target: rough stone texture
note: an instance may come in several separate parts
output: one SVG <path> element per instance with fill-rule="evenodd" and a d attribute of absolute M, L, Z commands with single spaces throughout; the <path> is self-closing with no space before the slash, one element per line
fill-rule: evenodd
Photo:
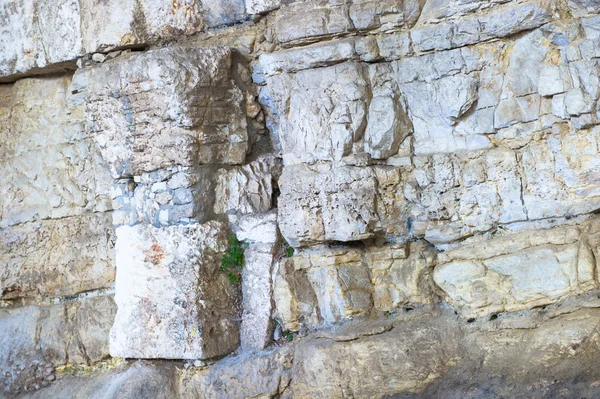
<path fill-rule="evenodd" d="M 485 251 L 480 250 L 478 243 L 458 247 L 444 253 L 435 269 L 433 276 L 435 282 L 445 293 L 449 301 L 458 308 L 466 316 L 476 316 L 530 308 L 551 303 L 571 295 L 582 293 L 596 286 L 596 273 L 597 263 L 588 242 L 588 228 L 584 225 L 580 227 L 565 227 L 517 234 L 486 240 Z M 592 234 L 596 233 L 592 225 Z"/>
<path fill-rule="evenodd" d="M 34 69 L 50 66 L 60 70 L 60 66 L 54 64 L 72 60 L 83 53 L 83 47 L 81 33 L 79 10 L 79 2 L 75 0 L 56 0 L 45 2 L 30 0 L 15 2 L 5 0 L 0 3 L 0 19 L 3 27 L 0 31 L 0 78 L 17 73 L 21 73 Z"/>
<path fill-rule="evenodd" d="M 464 1 L 460 0 L 205 0 L 124 2 L 88 0 L 0 2 L 0 66 L 0 81 L 17 82 L 0 86 L 0 245 L 1 331 L 2 354 L 12 356 L 0 369 L 9 396 L 51 385 L 33 396 L 112 397 L 393 397 L 397 398 L 598 397 L 598 260 L 600 256 L 600 112 L 600 8 L 597 0 Z M 112 292 L 111 230 L 109 216 L 119 229 L 116 295 L 120 310 L 113 331 L 113 355 L 182 358 L 189 361 L 126 363 L 103 374 L 107 338 L 111 303 L 86 304 Z M 232 288 L 218 266 L 232 234 L 247 243 L 241 285 Z M 52 366 L 72 361 L 86 363 L 85 376 L 53 374 Z M 68 327 L 88 318 L 100 327 Z M 27 371 L 20 375 L 10 363 L 17 359 Z M 78 68 L 73 78 L 53 73 Z M 49 74 L 42 78 L 17 80 L 30 74 Z"/>
<path fill-rule="evenodd" d="M 0 32 L 0 78 L 13 80 L 24 74 L 44 73 L 75 69 L 75 59 L 87 53 L 108 52 L 117 49 L 145 46 L 158 41 L 170 40 L 196 33 L 208 28 L 236 23 L 247 18 L 244 0 L 217 1 L 213 0 L 183 0 L 174 2 L 170 0 L 149 0 L 138 3 L 130 0 L 124 3 L 114 0 L 105 1 L 91 0 L 55 0 L 47 1 L 27 0 L 17 3 L 7 0 L 0 2 L 0 19 L 4 28 Z"/>
<path fill-rule="evenodd" d="M 240 163 L 244 161 L 247 145 L 246 118 L 241 106 L 243 94 L 231 79 L 231 51 L 223 47 L 199 49 L 187 49 L 176 47 L 135 54 L 124 60 L 109 61 L 99 66 L 83 69 L 76 74 L 71 89 L 86 100 L 87 129 L 99 147 L 115 178 L 132 176 L 175 165 L 188 166 L 211 163 Z M 163 79 L 173 75 L 175 79 Z"/>
<path fill-rule="evenodd" d="M 0 190 L 0 228 L 37 219 L 58 218 L 82 214 L 91 211 L 102 212 L 110 209 L 110 176 L 94 144 L 85 134 L 82 123 L 84 110 L 82 104 L 69 90 L 71 78 L 23 79 L 12 85 L 2 86 L 0 94 L 0 175 L 5 178 Z"/>
<path fill-rule="evenodd" d="M 114 281 L 115 276 L 114 255 L 114 245 L 115 239 L 110 212 L 53 220 L 30 222 L 0 230 L 0 299 L 16 299 L 26 297 L 51 298 L 68 296 L 87 291 L 109 287 Z"/>
<path fill-rule="evenodd" d="M 174 226 L 159 228 L 143 225 L 117 227 L 116 261 L 117 272 L 115 301 L 119 309 L 110 336 L 111 355 L 117 357 L 194 359 L 214 357 L 228 353 L 238 346 L 238 327 L 232 319 L 236 317 L 232 290 L 225 274 L 218 272 L 222 254 L 227 248 L 227 234 L 224 226 L 217 222 L 209 222 L 203 225 Z"/>
<path fill-rule="evenodd" d="M 268 90 L 262 93 L 263 102 L 268 105 L 273 118 L 269 123 L 274 135 L 274 142 L 280 145 L 284 163 L 313 163 L 320 160 L 339 160 L 353 152 L 353 144 L 364 142 L 365 151 L 374 158 L 386 158 L 396 153 L 401 143 L 412 130 L 412 125 L 406 114 L 405 108 L 397 85 L 386 76 L 392 72 L 389 67 L 377 65 L 371 68 L 359 63 L 351 62 L 320 69 L 311 69 L 292 74 L 279 74 L 268 79 Z M 262 60 L 264 69 L 275 69 L 270 65 L 274 60 Z"/>
<path fill-rule="evenodd" d="M 112 296 L 100 296 L 74 302 L 42 307 L 32 306 L 13 309 L 0 309 L 0 345 L 3 349 L 0 355 L 0 367 L 3 377 L 0 384 L 1 394 L 13 395 L 26 386 L 33 390 L 35 385 L 42 386 L 47 377 L 54 374 L 54 367 L 70 363 L 78 363 L 91 364 L 108 357 L 108 332 L 112 323 L 116 309 Z"/>
<path fill-rule="evenodd" d="M 216 174 L 216 187 L 215 191 L 216 201 L 214 207 L 214 212 L 220 214 L 228 213 L 235 214 L 263 213 L 268 211 L 272 207 L 273 180 L 274 178 L 273 173 L 278 161 L 272 155 L 267 155 L 242 167 L 234 168 L 230 170 L 222 169 L 218 170 Z"/>
<path fill-rule="evenodd" d="M 273 300 L 275 304 L 274 318 L 284 330 L 293 331 L 298 331 L 303 326 L 315 327 L 322 321 L 320 314 L 317 297 L 307 276 L 307 269 L 295 269 L 295 258 L 291 258 L 283 257 L 276 263 L 273 274 Z"/>
<path fill-rule="evenodd" d="M 156 226 L 164 226 L 182 223 L 199 222 L 205 222 L 212 214 L 212 209 L 214 201 L 214 168 L 210 166 L 196 166 L 190 167 L 174 166 L 147 173 L 131 178 L 116 180 L 111 191 L 115 210 L 113 220 L 114 225 L 134 225 L 138 223 L 152 224 Z"/>
<path fill-rule="evenodd" d="M 368 269 L 363 262 L 362 253 L 358 250 L 344 248 L 328 250 L 324 249 L 301 254 L 295 261 L 295 268 L 307 268 L 306 275 L 317 297 L 320 314 L 325 324 L 331 324 L 358 315 L 365 314 L 372 305 L 371 288 L 371 283 Z"/>
<path fill-rule="evenodd" d="M 240 342 L 242 349 L 264 349 L 271 341 L 273 328 L 271 318 L 272 310 L 272 284 L 271 279 L 273 266 L 278 249 L 278 245 L 268 244 L 251 244 L 244 252 L 244 261 L 242 279 L 243 311 L 240 332 Z"/>
<path fill-rule="evenodd" d="M 62 376 L 58 381 L 46 389 L 23 395 L 22 398 L 40 399 L 48 397 L 58 397 L 87 398 L 92 397 L 107 398 L 125 398 L 129 399 L 146 398 L 168 399 L 173 398 L 174 392 L 173 381 L 175 377 L 172 367 L 140 361 L 130 365 L 121 366 L 107 372 L 97 372 L 79 376 L 71 375 Z"/>
<path fill-rule="evenodd" d="M 353 241 L 372 237 L 377 229 L 379 220 L 376 208 L 376 191 L 377 183 L 375 175 L 371 169 L 348 166 L 339 168 L 329 168 L 326 164 L 312 169 L 302 165 L 284 167 L 279 183 L 281 190 L 278 209 L 281 233 L 291 245 L 296 246 L 331 240 L 340 241 Z"/>
<path fill-rule="evenodd" d="M 366 259 L 369 266 L 371 279 L 374 289 L 373 298 L 374 308 L 380 311 L 391 311 L 405 304 L 424 304 L 433 303 L 435 296 L 431 276 L 436 259 L 436 252 L 430 247 L 422 243 L 410 243 L 412 244 L 388 245 L 378 248 L 368 248 L 366 252 Z"/>

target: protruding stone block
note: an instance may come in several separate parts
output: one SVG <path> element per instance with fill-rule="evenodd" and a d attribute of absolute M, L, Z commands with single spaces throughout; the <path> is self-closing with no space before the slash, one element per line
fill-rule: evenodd
<path fill-rule="evenodd" d="M 114 178 L 133 176 L 174 165 L 189 166 L 197 164 L 222 163 L 238 164 L 244 162 L 247 146 L 246 116 L 242 108 L 243 94 L 233 81 L 231 73 L 232 65 L 231 51 L 224 47 L 193 49 L 171 47 L 132 55 L 128 58 L 109 61 L 94 67 L 80 70 L 76 73 L 71 89 L 85 98 L 87 114 L 87 128 L 100 148 Z"/>
<path fill-rule="evenodd" d="M 144 225 L 122 226 L 117 229 L 117 273 L 115 301 L 118 307 L 115 323 L 111 329 L 110 342 L 111 355 L 117 357 L 183 359 L 209 358 L 226 354 L 235 349 L 239 342 L 239 329 L 236 321 L 235 294 L 225 274 L 219 271 L 222 254 L 229 246 L 224 224 L 212 221 L 205 224 L 182 225 L 159 228 Z"/>

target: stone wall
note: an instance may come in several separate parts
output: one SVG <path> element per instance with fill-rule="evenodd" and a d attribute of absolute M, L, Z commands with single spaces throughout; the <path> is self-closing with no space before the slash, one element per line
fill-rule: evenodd
<path fill-rule="evenodd" d="M 568 397 L 600 395 L 595 363 L 599 358 L 600 252 L 600 3 L 596 0 L 180 0 L 174 1 L 0 0 L 0 228 L 0 397 L 274 397 L 289 398 Z"/>

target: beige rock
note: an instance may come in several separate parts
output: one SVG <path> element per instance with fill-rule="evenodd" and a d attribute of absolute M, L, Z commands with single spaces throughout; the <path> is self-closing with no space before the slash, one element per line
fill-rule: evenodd
<path fill-rule="evenodd" d="M 372 298 L 371 294 L 372 288 L 368 268 L 363 262 L 362 251 L 344 248 L 334 249 L 321 248 L 316 250 L 311 250 L 306 254 L 302 253 L 297 257 L 302 258 L 295 261 L 296 268 L 306 268 L 306 274 L 313 288 L 317 298 L 321 317 L 326 324 L 335 323 L 354 316 L 366 313 L 372 307 Z"/>
<path fill-rule="evenodd" d="M 114 250 L 115 237 L 110 213 L 100 213 L 38 222 L 30 222 L 0 230 L 0 262 L 3 266 L 0 270 L 0 299 L 37 298 L 52 298 L 68 296 L 111 286 L 115 277 Z"/>
<path fill-rule="evenodd" d="M 576 228 L 559 228 L 535 233 L 528 232 L 489 240 L 485 252 L 469 246 L 452 250 L 447 256 L 454 261 L 436 266 L 433 276 L 435 282 L 445 293 L 449 302 L 456 306 L 466 317 L 526 309 L 555 302 L 569 296 L 584 292 L 595 286 L 593 258 L 585 255 L 589 252 L 584 242 L 578 242 L 582 233 Z"/>
<path fill-rule="evenodd" d="M 27 383 L 31 389 L 33 384 L 39 384 L 49 374 L 44 370 L 49 367 L 53 375 L 55 366 L 63 365 L 69 362 L 89 365 L 108 357 L 108 334 L 116 309 L 112 296 L 98 296 L 74 302 L 48 306 L 31 306 L 13 309 L 0 309 L 0 347 L 4 348 L 0 361 L 0 367 L 3 377 L 3 383 L 0 387 L 0 392 L 15 394 Z"/>
<path fill-rule="evenodd" d="M 85 137 L 83 126 L 83 108 L 69 91 L 70 77 L 43 79 L 24 79 L 3 89 L 0 107 L 0 175 L 4 176 L 4 182 L 0 188 L 0 226 L 3 227 L 36 219 L 59 218 L 77 215 L 90 211 L 105 211 L 111 208 L 109 189 L 111 184 L 110 175 L 92 141 Z"/>
<path fill-rule="evenodd" d="M 284 330 L 294 331 L 298 331 L 302 325 L 311 327 L 316 326 L 321 322 L 320 318 L 317 297 L 308 279 L 306 270 L 301 268 L 305 257 L 293 257 L 291 258 L 282 258 L 275 266 L 273 281 L 273 298 L 275 305 L 274 317 Z M 295 261 L 299 261 L 299 268 L 295 266 Z"/>
<path fill-rule="evenodd" d="M 366 252 L 366 261 L 370 269 L 370 276 L 374 291 L 373 296 L 374 308 L 379 311 L 391 311 L 405 304 L 426 304 L 434 302 L 434 290 L 433 280 L 431 276 L 436 259 L 436 252 L 425 243 L 419 242 L 408 244 L 393 244 L 380 247 L 367 247 Z"/>

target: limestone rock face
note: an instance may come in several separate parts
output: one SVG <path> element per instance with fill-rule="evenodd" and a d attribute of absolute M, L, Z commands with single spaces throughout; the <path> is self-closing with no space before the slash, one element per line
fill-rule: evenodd
<path fill-rule="evenodd" d="M 64 71 L 77 69 L 74 60 L 88 53 L 108 52 L 129 47 L 142 47 L 152 43 L 191 35 L 207 28 L 234 24 L 247 18 L 245 0 L 216 1 L 212 0 L 185 0 L 173 2 L 169 0 L 152 0 L 140 2 L 128 1 L 124 3 L 113 0 L 106 1 L 90 0 L 57 0 L 47 1 L 27 0 L 17 3 L 6 1 L 0 2 L 0 19 L 7 28 L 0 31 L 0 80 L 7 79 L 13 80 L 24 74 Z"/>
<path fill-rule="evenodd" d="M 0 295 L 0 299 L 16 299 L 26 297 L 49 298 L 61 297 L 102 288 L 108 288 L 115 280 L 114 249 L 115 237 L 110 213 L 101 213 L 54 220 L 30 222 L 0 230 Z"/>
<path fill-rule="evenodd" d="M 242 214 L 259 213 L 267 212 L 271 208 L 272 200 L 274 172 L 278 162 L 273 156 L 265 156 L 244 166 L 235 168 L 230 170 L 221 169 L 217 171 L 216 176 L 217 181 L 215 190 L 216 202 L 214 208 L 215 213 L 223 214 L 228 213 L 234 214 L 238 213 Z"/>
<path fill-rule="evenodd" d="M 588 228 L 565 227 L 539 231 L 534 233 L 522 233 L 488 240 L 485 252 L 478 248 L 476 243 L 453 249 L 444 254 L 439 265 L 435 267 L 433 278 L 437 285 L 444 291 L 450 301 L 468 316 L 519 310 L 549 304 L 567 296 L 584 292 L 596 286 L 596 262 L 588 243 Z M 450 260 L 446 264 L 442 259 Z"/>
<path fill-rule="evenodd" d="M 36 219 L 58 218 L 82 214 L 86 212 L 105 211 L 111 209 L 110 192 L 111 180 L 94 144 L 86 135 L 82 125 L 83 117 L 83 106 L 69 90 L 70 78 L 52 78 L 48 79 L 23 79 L 13 85 L 3 86 L 0 92 L 0 173 L 5 179 L 0 190 L 0 228 Z"/>
<path fill-rule="evenodd" d="M 5 28 L 0 33 L 0 79 L 5 76 L 42 68 L 66 61 L 73 60 L 84 52 L 81 34 L 80 8 L 78 0 L 55 0 L 48 2 L 41 2 L 33 0 L 26 0 L 21 2 L 3 1 L 0 5 L 0 20 Z M 60 65 L 56 69 L 61 70 Z M 36 24 L 31 23 L 35 20 Z"/>
<path fill-rule="evenodd" d="M 600 5 L 599 0 L 147 0 L 0 0 L 0 361 L 0 397 L 380 398 L 599 397 L 600 247 Z"/>
<path fill-rule="evenodd" d="M 3 377 L 0 392 L 8 395 L 18 393 L 25 385 L 32 389 L 36 384 L 40 386 L 49 376 L 54 375 L 54 367 L 63 365 L 70 361 L 75 363 L 92 364 L 108 357 L 108 334 L 116 309 L 112 296 L 99 296 L 75 302 L 48 306 L 31 306 L 13 309 L 0 309 L 0 344 L 4 349 L 0 357 L 0 366 L 3 371 Z"/>
<path fill-rule="evenodd" d="M 132 176 L 175 165 L 188 166 L 210 163 L 239 163 L 244 161 L 247 144 L 246 119 L 241 107 L 242 94 L 231 79 L 231 51 L 222 47 L 214 48 L 189 50 L 182 48 L 169 48 L 133 55 L 128 59 L 82 70 L 76 74 L 71 89 L 85 98 L 88 130 L 99 147 L 115 178 Z M 175 79 L 164 79 L 165 76 L 175 76 Z"/>
<path fill-rule="evenodd" d="M 366 259 L 370 269 L 370 277 L 374 288 L 373 299 L 373 307 L 380 311 L 391 311 L 405 304 L 428 304 L 434 302 L 435 298 L 431 275 L 437 258 L 436 253 L 431 247 L 420 243 L 411 243 L 413 244 L 388 245 L 381 247 L 368 248 L 366 252 Z"/>
<path fill-rule="evenodd" d="M 159 228 L 143 225 L 118 227 L 116 251 L 117 272 L 115 300 L 118 310 L 110 336 L 110 351 L 112 356 L 121 357 L 187 359 L 207 358 L 227 354 L 239 344 L 238 327 L 232 319 L 236 317 L 233 299 L 233 293 L 226 276 L 219 272 L 221 253 L 226 250 L 228 241 L 223 225 L 217 222 L 209 222 L 203 225 L 174 226 Z"/>
<path fill-rule="evenodd" d="M 323 167 L 312 169 L 302 165 L 285 167 L 279 182 L 281 189 L 281 196 L 279 200 L 279 212 L 280 228 L 283 235 L 291 245 L 297 246 L 331 240 L 340 241 L 353 241 L 372 237 L 379 226 L 379 218 L 376 208 L 376 191 L 377 183 L 375 175 L 371 169 L 348 166 L 334 169 Z"/>

